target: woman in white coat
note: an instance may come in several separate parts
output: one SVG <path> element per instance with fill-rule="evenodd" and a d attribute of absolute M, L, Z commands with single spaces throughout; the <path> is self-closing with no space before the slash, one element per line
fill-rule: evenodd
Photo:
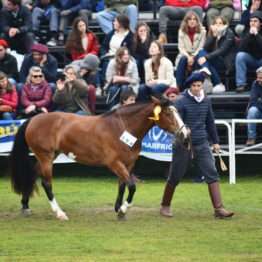
<path fill-rule="evenodd" d="M 179 53 L 176 58 L 175 64 L 176 68 L 176 73 L 177 89 L 181 89 L 187 76 L 186 74 L 190 73 L 193 69 L 196 62 L 195 57 L 198 53 L 203 47 L 205 43 L 206 37 L 206 29 L 202 26 L 201 21 L 198 15 L 193 11 L 189 11 L 185 16 L 181 24 L 178 35 L 178 45 Z"/>
<path fill-rule="evenodd" d="M 149 53 L 150 57 L 145 63 L 144 68 L 145 66 L 145 84 L 141 85 L 139 88 L 138 100 L 141 101 L 150 100 L 150 95 L 161 98 L 163 93 L 170 87 L 176 87 L 176 81 L 174 75 L 174 71 L 172 62 L 164 56 L 164 50 L 162 44 L 154 40 L 150 45 L 149 49 Z"/>

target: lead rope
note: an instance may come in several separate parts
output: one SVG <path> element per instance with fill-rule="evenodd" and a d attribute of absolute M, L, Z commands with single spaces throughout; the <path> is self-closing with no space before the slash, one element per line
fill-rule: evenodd
<path fill-rule="evenodd" d="M 120 115 L 118 110 L 117 109 L 117 113 L 119 117 L 121 122 L 125 132 L 126 129 L 122 119 L 121 115 Z"/>

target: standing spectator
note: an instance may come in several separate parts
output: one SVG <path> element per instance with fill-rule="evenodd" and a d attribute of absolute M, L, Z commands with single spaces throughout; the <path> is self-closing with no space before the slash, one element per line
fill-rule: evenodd
<path fill-rule="evenodd" d="M 235 31 L 237 35 L 241 37 L 244 30 L 244 33 L 248 30 L 249 26 L 250 14 L 251 14 L 256 11 L 262 11 L 262 1 L 260 0 L 249 0 L 249 2 L 247 6 L 247 9 L 243 11 L 242 16 L 241 14 L 241 19 L 240 24 L 236 25 Z"/>
<path fill-rule="evenodd" d="M 47 43 L 48 46 L 56 46 L 57 44 L 57 39 L 59 20 L 59 13 L 57 0 L 34 0 L 34 4 L 33 2 L 34 8 L 32 14 L 33 30 L 35 38 L 38 42 L 40 39 L 40 30 L 39 32 L 41 22 L 44 21 L 45 23 L 48 22 L 49 26 L 49 32 L 51 37 L 49 41 Z"/>
<path fill-rule="evenodd" d="M 161 98 L 163 93 L 170 87 L 176 87 L 176 81 L 174 75 L 173 64 L 169 59 L 164 56 L 164 50 L 162 44 L 157 41 L 153 41 L 150 46 L 149 51 L 150 58 L 145 62 L 145 76 L 146 84 L 142 84 L 139 89 L 139 95 L 138 99 L 141 101 L 150 100 L 150 95 Z"/>
<path fill-rule="evenodd" d="M 4 72 L 7 76 L 9 81 L 11 82 L 12 86 L 16 86 L 19 77 L 18 70 L 17 61 L 15 57 L 10 54 L 7 53 L 7 49 L 8 45 L 6 41 L 4 40 L 0 40 L 0 71 Z"/>
<path fill-rule="evenodd" d="M 227 19 L 229 24 L 232 20 L 233 19 L 235 10 L 240 10 L 241 6 L 241 1 L 239 0 L 227 0 L 223 1 L 219 0 L 207 0 L 205 8 L 207 9 L 206 16 L 207 24 L 209 28 L 215 17 L 220 16 L 221 16 Z"/>
<path fill-rule="evenodd" d="M 186 72 L 190 73 L 193 69 L 194 66 L 197 61 L 196 61 L 195 57 L 198 53 L 203 47 L 206 39 L 206 31 L 201 22 L 197 14 L 193 11 L 189 11 L 184 17 L 180 26 L 178 34 L 178 47 L 179 53 L 176 58 L 175 64 L 176 68 L 176 73 L 177 89 L 181 89 L 183 85 Z"/>
<path fill-rule="evenodd" d="M 118 48 L 122 46 L 126 46 L 129 50 L 131 49 L 133 33 L 130 31 L 129 24 L 129 19 L 125 14 L 121 14 L 117 16 L 116 15 L 114 22 L 114 30 L 107 34 L 104 39 L 103 42 L 100 47 L 100 51 L 102 67 L 101 73 L 102 81 L 105 81 L 106 70 L 109 62 L 115 55 Z"/>
<path fill-rule="evenodd" d="M 0 71 L 0 119 L 5 120 L 12 120 L 14 119 L 16 114 L 14 112 L 18 104 L 18 97 L 16 89 L 10 82 L 7 78 L 7 75 L 3 72 Z M 1 109 L 1 105 L 7 106 L 7 108 L 3 109 Z"/>
<path fill-rule="evenodd" d="M 86 22 L 81 17 L 77 17 L 74 21 L 72 27 L 72 29 L 68 36 L 66 43 L 66 51 L 71 54 L 73 60 L 76 60 L 83 59 L 86 55 L 91 54 L 98 55 L 98 52 L 99 48 L 97 39 L 94 33 L 88 29 Z"/>
<path fill-rule="evenodd" d="M 187 125 L 191 132 L 192 148 L 193 153 L 184 146 L 179 143 L 173 143 L 173 154 L 171 166 L 164 192 L 161 205 L 160 214 L 167 217 L 172 217 L 170 206 L 175 190 L 185 173 L 192 154 L 195 163 L 204 176 L 208 186 L 210 196 L 214 209 L 214 216 L 217 218 L 224 218 L 233 216 L 235 214 L 224 209 L 220 192 L 219 177 L 215 164 L 215 160 L 210 148 L 208 137 L 209 136 L 212 141 L 214 152 L 219 153 L 220 147 L 212 109 L 211 101 L 204 95 L 204 91 L 202 89 L 202 84 L 204 80 L 204 76 L 200 73 L 193 73 L 186 81 L 186 83 L 189 88 L 183 92 L 183 96 L 175 101 L 175 106 L 179 111 L 184 122 Z"/>
<path fill-rule="evenodd" d="M 48 113 L 51 107 L 52 95 L 52 91 L 50 86 L 48 82 L 44 78 L 43 72 L 40 67 L 34 66 L 30 68 L 29 73 L 27 77 L 26 83 L 22 90 L 21 101 L 22 105 L 25 109 L 20 112 L 19 118 L 28 118 L 40 113 Z"/>
<path fill-rule="evenodd" d="M 257 75 L 257 79 L 253 82 L 250 94 L 249 103 L 249 107 L 248 112 L 247 119 L 262 119 L 262 66 L 256 70 Z M 246 142 L 246 146 L 251 146 L 255 144 L 256 140 L 256 123 L 248 123 L 248 133 L 247 131 L 248 138 Z"/>
<path fill-rule="evenodd" d="M 33 52 L 32 53 L 25 56 L 20 70 L 20 82 L 25 83 L 27 77 L 29 73 L 29 71 L 32 66 L 36 66 L 40 67 L 44 75 L 45 80 L 49 83 L 53 91 L 54 91 L 56 87 L 55 82 L 56 82 L 57 70 L 57 61 L 55 57 L 48 53 L 49 51 L 47 47 L 39 43 L 34 43 L 29 49 Z M 18 86 L 18 93 L 20 93 L 21 85 L 20 83 Z"/>
<path fill-rule="evenodd" d="M 67 65 L 64 70 L 65 78 L 65 82 L 60 79 L 57 82 L 57 88 L 53 97 L 53 101 L 57 106 L 57 111 L 65 112 L 74 113 L 81 115 L 91 115 L 91 113 L 88 104 L 88 94 L 89 90 L 88 86 L 84 80 L 80 78 L 80 68 L 75 65 Z"/>
<path fill-rule="evenodd" d="M 136 94 L 138 93 L 139 81 L 137 66 L 135 61 L 129 54 L 129 50 L 125 47 L 120 47 L 117 51 L 114 59 L 112 59 L 109 63 L 106 74 L 106 84 L 105 89 L 108 89 L 108 95 L 107 102 L 109 109 L 116 105 L 119 101 L 119 97 L 120 93 L 124 90 L 132 89 Z"/>
<path fill-rule="evenodd" d="M 145 83 L 145 78 L 144 65 L 145 61 L 149 58 L 149 52 L 148 54 L 149 47 L 152 41 L 155 40 L 155 36 L 151 33 L 150 29 L 146 23 L 141 21 L 139 22 L 138 22 L 134 32 L 132 45 L 131 48 L 131 54 L 136 60 L 137 65 L 140 79 L 140 83 Z"/>
<path fill-rule="evenodd" d="M 133 32 L 137 23 L 138 11 L 136 5 L 137 1 L 135 0 L 121 0 L 121 2 L 118 0 L 104 0 L 104 2 L 107 7 L 107 9 L 98 13 L 97 16 L 97 20 L 103 32 L 106 34 L 110 33 L 113 29 L 113 23 L 115 19 L 115 17 L 122 13 L 127 15 L 130 21 L 130 28 Z"/>
<path fill-rule="evenodd" d="M 198 63 L 198 67 L 204 68 L 205 67 L 209 69 L 213 76 L 211 76 L 214 86 L 212 92 L 225 92 L 225 87 L 217 71 L 218 70 L 229 71 L 233 69 L 235 60 L 236 53 L 235 36 L 229 27 L 228 22 L 224 17 L 218 15 L 213 21 L 210 27 L 205 45 L 203 50 L 200 50 L 196 58 Z"/>
<path fill-rule="evenodd" d="M 21 0 L 5 0 L 5 7 L 1 10 L 0 14 L 1 20 L 1 32 L 0 39 L 5 39 L 8 43 L 10 48 L 15 50 L 19 53 L 25 54 L 29 51 L 29 47 L 33 44 L 34 38 L 33 40 L 32 25 L 32 18 L 30 10 L 25 6 L 21 5 Z"/>
<path fill-rule="evenodd" d="M 256 11 L 250 15 L 249 27 L 249 31 L 244 35 L 240 42 L 239 47 L 239 51 L 236 57 L 236 83 L 237 85 L 236 92 L 245 92 L 247 85 L 247 78 L 246 74 L 248 69 L 256 69 L 262 65 L 262 33 L 261 29 L 262 19 L 262 11 Z"/>
<path fill-rule="evenodd" d="M 186 13 L 190 11 L 195 11 L 198 15 L 202 22 L 203 16 L 203 9 L 205 6 L 205 0 L 193 0 L 189 1 L 181 0 L 168 0 L 164 3 L 166 4 L 160 8 L 159 13 L 159 32 L 160 34 L 158 40 L 161 44 L 167 43 L 167 24 L 169 19 L 174 20 L 182 20 Z"/>
<path fill-rule="evenodd" d="M 60 1 L 61 5 L 60 21 L 59 28 L 58 45 L 62 46 L 63 44 L 64 46 L 65 36 L 65 31 L 70 21 L 72 21 L 75 17 L 79 16 L 88 24 L 89 19 L 91 19 L 92 13 L 91 11 L 92 7 L 90 0 L 62 0 Z"/>

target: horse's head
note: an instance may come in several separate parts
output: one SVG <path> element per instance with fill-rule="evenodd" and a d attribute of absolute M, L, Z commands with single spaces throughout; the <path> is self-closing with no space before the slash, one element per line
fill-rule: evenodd
<path fill-rule="evenodd" d="M 154 120 L 155 120 L 156 125 L 160 127 L 160 128 L 173 134 L 177 137 L 183 141 L 188 138 L 190 134 L 190 130 L 186 127 L 181 118 L 177 110 L 174 106 L 170 101 L 166 99 L 162 99 L 160 100 L 152 96 L 152 100 L 155 104 L 154 112 L 154 116 L 150 118 Z"/>

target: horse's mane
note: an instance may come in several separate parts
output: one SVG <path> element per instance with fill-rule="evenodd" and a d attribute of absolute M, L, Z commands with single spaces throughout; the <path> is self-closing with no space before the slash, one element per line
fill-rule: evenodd
<path fill-rule="evenodd" d="M 151 104 L 154 102 L 150 101 L 140 101 L 135 103 L 126 105 L 121 107 L 117 109 L 111 110 L 101 115 L 101 117 L 107 117 L 114 114 L 117 110 L 125 110 L 130 108 L 135 109 L 135 108 L 140 109 L 140 105 L 143 104 Z M 161 98 L 160 102 L 160 106 L 165 108 L 174 104 L 168 100 L 169 99 Z M 135 113 L 134 111 L 133 113 Z"/>

